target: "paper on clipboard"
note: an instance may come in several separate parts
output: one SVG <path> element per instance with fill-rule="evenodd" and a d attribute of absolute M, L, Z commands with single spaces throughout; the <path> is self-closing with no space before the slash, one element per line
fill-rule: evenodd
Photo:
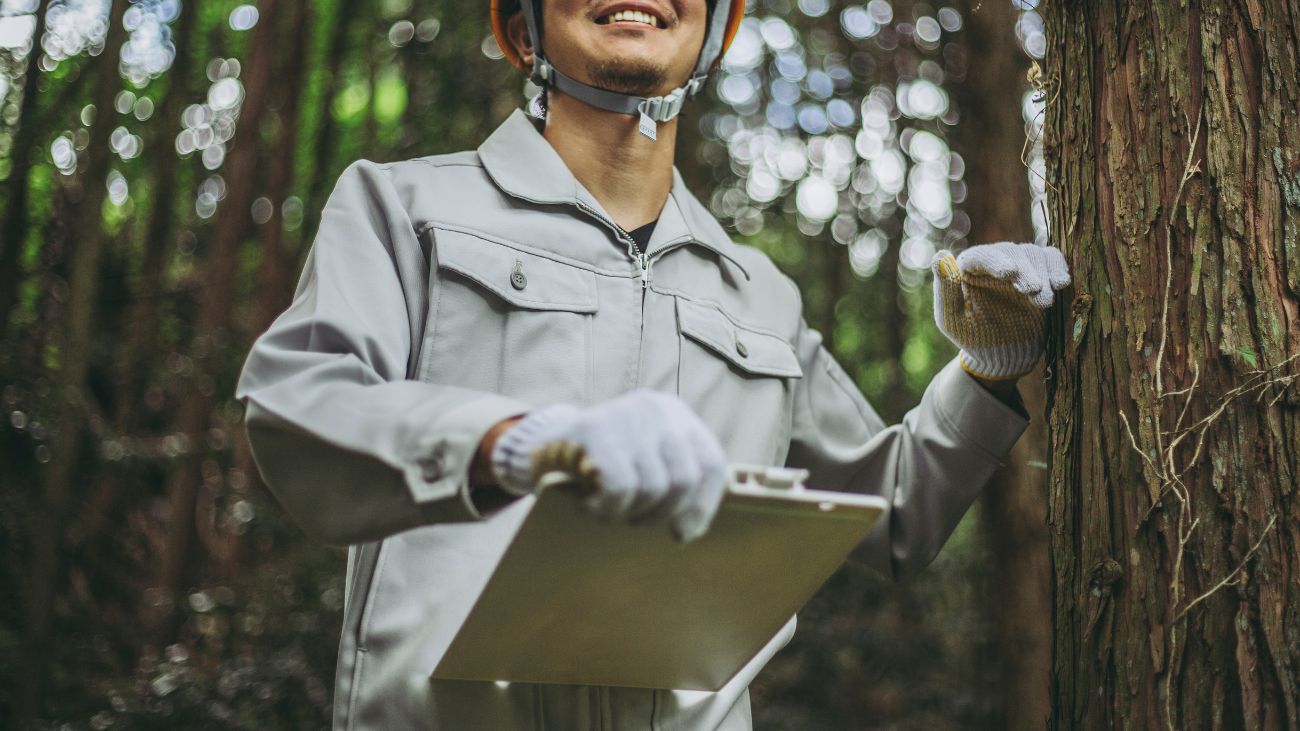
<path fill-rule="evenodd" d="M 803 471 L 774 468 L 735 467 L 727 495 L 707 535 L 687 545 L 675 541 L 663 525 L 635 526 L 605 522 L 585 509 L 578 495 L 563 489 L 542 489 L 477 601 L 433 673 L 433 678 L 706 690 L 718 690 L 760 650 L 835 571 L 887 507 L 881 497 L 803 489 Z"/>

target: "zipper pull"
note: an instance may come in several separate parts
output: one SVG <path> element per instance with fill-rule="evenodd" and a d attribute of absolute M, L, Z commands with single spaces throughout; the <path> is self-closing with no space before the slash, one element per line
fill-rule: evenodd
<path fill-rule="evenodd" d="M 638 256 L 641 268 L 641 280 L 643 288 L 644 289 L 648 287 L 648 255 L 643 253 Z"/>

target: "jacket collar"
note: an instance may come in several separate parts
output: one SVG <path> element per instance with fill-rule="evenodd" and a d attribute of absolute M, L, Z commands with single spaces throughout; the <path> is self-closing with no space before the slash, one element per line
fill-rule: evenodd
<path fill-rule="evenodd" d="M 515 110 L 478 148 L 479 158 L 494 183 L 507 194 L 533 203 L 573 205 L 594 212 L 607 221 L 611 219 L 599 203 L 572 174 L 563 161 L 522 110 Z M 673 167 L 673 184 L 648 248 L 651 253 L 671 242 L 683 239 L 710 249 L 734 265 L 749 279 L 749 273 L 739 259 L 737 247 L 713 217 L 686 187 L 678 171 Z"/>

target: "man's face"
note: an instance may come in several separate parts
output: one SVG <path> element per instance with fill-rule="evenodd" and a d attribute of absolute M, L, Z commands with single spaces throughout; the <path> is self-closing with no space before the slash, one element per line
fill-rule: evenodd
<path fill-rule="evenodd" d="M 614 91 L 646 97 L 665 94 L 682 85 L 688 80 L 700 53 L 707 25 L 707 0 L 541 0 L 543 16 L 543 45 L 547 58 L 558 68 L 580 81 Z"/>

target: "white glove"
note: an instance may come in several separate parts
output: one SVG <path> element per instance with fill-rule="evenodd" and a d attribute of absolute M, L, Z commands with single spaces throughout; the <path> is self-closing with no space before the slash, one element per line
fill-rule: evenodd
<path fill-rule="evenodd" d="M 959 355 L 963 368 L 977 377 L 997 380 L 1014 379 L 1030 371 L 1042 353 L 1045 332 L 1044 312 L 1053 302 L 1055 292 L 1071 283 L 1068 267 L 1059 248 L 1003 242 L 969 247 L 955 258 L 946 250 L 938 251 L 931 262 L 934 275 L 934 317 L 939 328 L 961 351 Z"/>
<path fill-rule="evenodd" d="M 666 518 L 681 541 L 695 540 L 706 532 L 725 493 L 728 458 L 716 436 L 680 398 L 661 392 L 641 388 L 583 410 L 567 404 L 550 405 L 533 411 L 499 437 L 492 451 L 492 465 L 502 488 L 515 494 L 531 494 L 542 474 L 559 468 L 594 486 L 586 505 L 602 517 L 643 522 Z"/>

